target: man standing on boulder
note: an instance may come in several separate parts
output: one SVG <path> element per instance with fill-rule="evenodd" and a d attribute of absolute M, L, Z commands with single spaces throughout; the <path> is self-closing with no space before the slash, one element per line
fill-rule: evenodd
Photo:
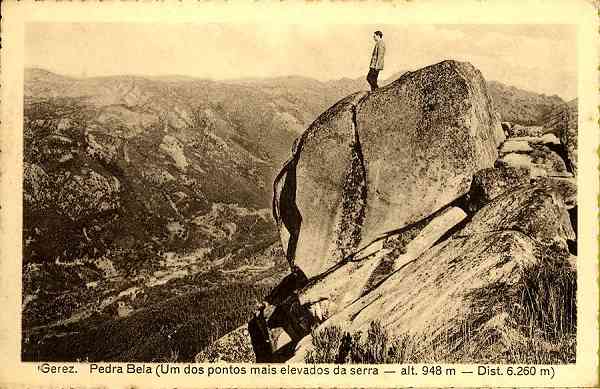
<path fill-rule="evenodd" d="M 371 87 L 372 92 L 378 88 L 377 80 L 379 72 L 383 69 L 384 65 L 385 45 L 383 40 L 383 36 L 382 32 L 378 30 L 373 34 L 373 38 L 375 43 L 370 64 L 370 68 L 367 76 L 367 80 Z"/>

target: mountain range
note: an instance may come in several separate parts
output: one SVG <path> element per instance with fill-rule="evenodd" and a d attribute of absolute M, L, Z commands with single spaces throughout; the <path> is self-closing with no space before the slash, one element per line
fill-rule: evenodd
<path fill-rule="evenodd" d="M 217 81 L 178 76 L 160 77 L 117 76 L 74 79 L 40 69 L 26 69 L 24 99 L 23 354 L 24 360 L 188 360 L 211 339 L 241 325 L 265 293 L 288 271 L 270 209 L 274 178 L 289 155 L 295 140 L 319 115 L 338 100 L 367 86 L 365 80 L 348 78 L 325 82 L 295 76 L 264 79 Z M 540 124 L 549 113 L 566 103 L 558 97 L 541 95 L 491 81 L 486 84 L 502 120 L 525 125 Z M 173 335 L 195 339 L 187 348 L 174 350 Z M 116 340 L 103 347 L 89 340 L 110 336 Z M 398 73 L 381 84 L 395 80 L 403 73 Z"/>

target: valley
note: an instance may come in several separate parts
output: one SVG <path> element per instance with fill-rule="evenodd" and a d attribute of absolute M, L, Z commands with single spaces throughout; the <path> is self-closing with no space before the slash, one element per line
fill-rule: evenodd
<path fill-rule="evenodd" d="M 147 77 L 123 76 L 74 79 L 38 69 L 25 69 L 23 232 L 22 357 L 24 361 L 192 361 L 195 355 L 214 340 L 245 323 L 266 294 L 289 272 L 271 210 L 272 184 L 297 137 L 325 110 L 344 96 L 366 87 L 364 80 L 343 79 L 323 82 L 295 76 L 260 80 L 216 81 L 177 77 Z M 501 115 L 514 124 L 532 125 L 565 103 L 557 97 L 548 97 L 490 82 L 488 86 Z"/>

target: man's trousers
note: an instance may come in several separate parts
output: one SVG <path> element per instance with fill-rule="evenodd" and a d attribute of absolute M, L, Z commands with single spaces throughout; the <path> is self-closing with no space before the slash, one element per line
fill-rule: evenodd
<path fill-rule="evenodd" d="M 376 90 L 378 87 L 377 81 L 379 72 L 379 70 L 374 68 L 370 68 L 366 79 L 367 79 L 372 91 Z"/>

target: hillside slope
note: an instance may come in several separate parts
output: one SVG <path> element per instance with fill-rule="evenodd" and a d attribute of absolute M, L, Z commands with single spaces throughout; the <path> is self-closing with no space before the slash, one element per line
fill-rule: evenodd
<path fill-rule="evenodd" d="M 496 81 L 489 81 L 488 84 L 489 91 L 502 120 L 523 125 L 541 125 L 548 114 L 553 110 L 565 103 L 561 98 L 555 95 L 549 96 L 528 91 L 523 90 L 515 87 L 506 85 Z"/>

